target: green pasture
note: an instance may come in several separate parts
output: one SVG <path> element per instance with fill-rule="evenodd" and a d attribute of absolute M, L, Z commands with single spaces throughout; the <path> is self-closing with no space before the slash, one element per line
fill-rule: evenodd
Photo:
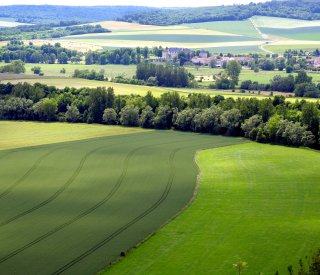
<path fill-rule="evenodd" d="M 183 25 L 185 26 L 197 29 L 205 29 L 224 32 L 232 33 L 237 35 L 241 35 L 251 37 L 261 38 L 260 34 L 258 33 L 250 21 L 251 20 L 244 20 L 242 21 L 219 21 L 213 22 L 195 23 L 187 24 Z"/>
<path fill-rule="evenodd" d="M 121 135 L 1 151 L 0 156 L 0 244 L 0 269 L 3 274 L 93 274 L 120 257 L 121 252 L 125 252 L 146 238 L 179 212 L 188 204 L 194 193 L 198 171 L 194 161 L 195 154 L 198 150 L 242 143 L 243 139 L 168 131 L 152 131 L 133 134 Z"/>
<path fill-rule="evenodd" d="M 72 77 L 75 69 L 84 70 L 97 70 L 95 71 L 105 70 L 106 76 L 111 77 L 122 76 L 127 78 L 131 78 L 135 75 L 136 69 L 136 65 L 114 65 L 110 64 L 106 65 L 96 65 L 74 64 L 34 64 L 26 63 L 26 74 L 32 74 L 31 69 L 35 66 L 40 66 L 46 77 L 56 77 L 60 79 L 61 84 L 58 83 L 57 86 L 65 85 L 71 83 L 78 87 L 85 84 L 91 87 L 93 83 L 103 85 L 104 82 L 96 81 L 81 80 L 65 79 L 65 77 Z M 257 81 L 264 84 L 270 83 L 275 75 L 287 76 L 286 71 L 265 71 L 261 70 L 258 72 L 243 68 L 240 77 L 240 81 L 248 80 Z M 206 66 L 185 66 L 187 71 L 196 76 L 208 76 L 216 74 L 224 70 L 220 68 L 210 68 Z M 308 72 L 315 82 L 320 82 L 320 74 Z M 49 83 L 58 81 L 49 78 L 45 80 Z M 62 68 L 66 68 L 66 74 L 61 74 L 60 72 Z M 157 87 L 148 87 L 148 89 L 159 90 Z M 115 83 L 111 85 L 119 86 L 120 85 Z M 21 75 L 21 79 L 23 79 L 23 75 Z M 19 81 L 14 79 L 11 81 Z M 27 81 L 33 81 L 31 79 Z M 165 88 L 159 88 L 162 90 Z"/>
<path fill-rule="evenodd" d="M 253 16 L 251 19 L 257 27 L 261 28 L 265 27 L 266 28 L 276 28 L 274 29 L 281 28 L 288 28 L 286 29 L 293 28 L 312 27 L 316 26 L 320 26 L 320 20 L 304 20 L 285 18 L 278 17 L 258 16 Z"/>
<path fill-rule="evenodd" d="M 232 265 L 240 259 L 248 263 L 248 267 L 242 274 L 275 274 L 277 270 L 281 274 L 288 274 L 287 267 L 292 264 L 296 273 L 298 269 L 298 261 L 320 247 L 320 196 L 319 152 L 310 150 L 252 143 L 243 144 L 203 151 L 197 155 L 197 162 L 200 168 L 200 184 L 197 197 L 190 207 L 179 216 L 109 269 L 105 270 L 104 274 L 169 274 L 198 274 L 238 274 Z"/>
<path fill-rule="evenodd" d="M 225 54 L 229 53 L 236 54 L 244 54 L 257 53 L 261 53 L 265 52 L 258 46 L 252 45 L 248 45 L 244 46 L 228 46 L 222 47 L 224 46 L 210 47 L 205 47 L 204 49 L 212 53 L 216 53 L 218 54 L 222 53 Z"/>
<path fill-rule="evenodd" d="M 170 34 L 140 34 L 136 35 L 132 34 L 122 35 L 119 34 L 115 35 L 109 34 L 104 35 L 79 35 L 70 37 L 66 37 L 67 40 L 105 40 L 142 41 L 154 41 L 165 42 L 188 43 L 209 43 L 230 42 L 253 41 L 258 41 L 260 38 L 245 36 L 241 36 L 219 35 L 206 35 Z"/>
<path fill-rule="evenodd" d="M 136 69 L 136 65 L 115 65 L 111 64 L 103 65 L 99 65 L 93 64 L 95 65 L 75 64 L 33 64 L 27 63 L 25 67 L 26 67 L 26 74 L 34 74 L 31 70 L 34 66 L 40 66 L 45 76 L 67 77 L 71 77 L 76 69 L 83 70 L 87 69 L 90 70 L 97 70 L 95 71 L 105 70 L 105 74 L 110 77 L 122 76 L 130 78 L 135 75 Z M 59 73 L 63 68 L 67 71 L 65 74 Z"/>
<path fill-rule="evenodd" d="M 53 123 L 31 122 L 24 121 L 19 123 L 11 121 L 0 121 L 0 131 L 1 135 L 0 140 L 0 150 L 3 150 L 15 148 L 32 146 L 78 140 L 116 135 L 139 133 L 143 130 L 140 128 L 135 128 L 108 126 L 99 124 L 65 123 Z"/>
<path fill-rule="evenodd" d="M 261 32 L 267 34 L 277 36 L 279 36 L 291 39 L 302 40 L 315 41 L 319 41 L 320 39 L 320 26 L 316 27 L 312 27 L 292 28 L 287 28 L 283 29 L 279 28 L 260 28 Z"/>
<path fill-rule="evenodd" d="M 293 44 L 289 45 L 273 44 L 265 45 L 264 48 L 273 52 L 276 53 L 282 54 L 286 52 L 285 51 L 289 49 L 293 50 L 314 51 L 320 48 L 320 42 L 317 44 Z"/>

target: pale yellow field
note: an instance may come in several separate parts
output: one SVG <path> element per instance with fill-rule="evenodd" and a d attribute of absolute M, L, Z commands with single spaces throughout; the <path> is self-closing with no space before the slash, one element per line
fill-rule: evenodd
<path fill-rule="evenodd" d="M 320 20 L 312 20 L 314 21 L 307 20 L 303 20 L 291 19 L 274 17 L 256 16 L 255 15 L 252 19 L 254 23 L 257 27 L 278 28 L 289 28 L 287 29 L 294 28 L 309 27 L 320 26 Z"/>
<path fill-rule="evenodd" d="M 179 43 L 173 42 L 151 41 L 125 40 L 95 39 L 97 40 L 91 39 L 93 40 L 83 39 L 71 40 L 67 39 L 59 39 L 51 41 L 52 44 L 58 42 L 65 47 L 71 49 L 79 49 L 80 47 L 84 49 L 88 49 L 91 47 L 95 48 L 112 47 L 148 47 L 152 48 L 157 46 L 168 47 L 177 47 L 195 49 L 202 49 L 211 48 L 218 47 L 216 48 L 227 47 L 255 46 L 263 45 L 266 41 L 249 41 L 227 42 L 205 43 Z M 38 40 L 38 44 L 44 44 L 48 40 Z"/>
<path fill-rule="evenodd" d="M 16 22 L 4 21 L 0 21 L 0 27 L 14 27 L 22 25 L 28 25 L 28 24 Z"/>
<path fill-rule="evenodd" d="M 24 40 L 24 43 L 27 44 L 30 42 L 37 46 L 40 46 L 44 44 L 50 44 L 54 45 L 57 42 L 61 44 L 61 46 L 71 50 L 76 50 L 81 52 L 85 52 L 98 50 L 102 49 L 102 46 L 95 43 L 90 42 L 76 41 L 67 40 L 59 39 L 37 39 L 35 40 Z"/>
<path fill-rule="evenodd" d="M 146 30 L 148 31 L 143 30 L 135 31 L 137 30 L 129 31 L 114 32 L 108 33 L 94 33 L 82 35 L 79 35 L 67 36 L 66 39 L 81 38 L 82 36 L 89 37 L 94 37 L 95 39 L 98 37 L 113 36 L 134 35 L 142 35 L 149 34 L 147 35 L 155 34 L 153 35 L 164 34 L 175 34 L 196 35 L 206 35 L 213 36 L 217 35 L 230 36 L 241 36 L 239 35 L 226 32 L 222 32 L 213 30 L 201 29 L 197 29 L 186 27 L 182 27 L 180 28 L 168 28 L 152 30 Z"/>
<path fill-rule="evenodd" d="M 148 25 L 144 25 L 136 23 L 132 23 L 116 21 L 104 21 L 100 22 L 90 23 L 93 25 L 99 24 L 104 28 L 106 28 L 112 31 L 131 30 L 148 30 L 163 29 L 164 27 Z"/>
<path fill-rule="evenodd" d="M 87 139 L 108 136 L 128 134 L 137 133 L 143 131 L 147 131 L 140 128 L 130 128 L 118 126 L 110 126 L 95 124 L 85 124 L 81 123 L 77 124 L 65 123 L 50 123 L 32 122 L 0 121 L 0 150 L 47 144 L 54 143 Z"/>

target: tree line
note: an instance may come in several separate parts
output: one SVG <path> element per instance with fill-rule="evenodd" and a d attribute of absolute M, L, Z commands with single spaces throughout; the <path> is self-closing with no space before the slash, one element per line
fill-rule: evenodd
<path fill-rule="evenodd" d="M 58 38 L 71 35 L 87 34 L 92 33 L 102 33 L 111 32 L 110 30 L 103 28 L 100 24 L 94 25 L 80 25 L 61 27 L 60 24 L 40 24 L 38 25 L 24 25 L 13 27 L 1 28 L 0 41 L 6 41 L 14 39 L 17 40 L 17 39 L 21 40 L 26 39 L 35 39 Z"/>
<path fill-rule="evenodd" d="M 148 47 L 142 48 L 139 47 L 135 48 L 121 48 L 113 50 L 99 51 L 89 51 L 85 56 L 85 61 L 86 65 L 97 64 L 101 65 L 110 64 L 120 64 L 124 65 L 135 64 L 139 64 L 143 59 L 147 59 L 151 51 Z"/>
<path fill-rule="evenodd" d="M 125 126 L 161 129 L 172 129 L 222 135 L 243 136 L 259 142 L 269 142 L 297 146 L 310 146 L 319 149 L 319 102 L 315 103 L 304 101 L 288 102 L 281 96 L 260 100 L 256 98 L 225 98 L 221 95 L 213 97 L 203 94 L 190 94 L 186 96 L 181 96 L 176 92 L 163 93 L 159 98 L 155 97 L 149 91 L 145 96 L 133 95 L 115 95 L 113 88 L 98 88 L 94 89 L 84 88 L 79 89 L 66 87 L 62 89 L 37 83 L 33 85 L 22 83 L 14 85 L 10 84 L 0 84 L 0 119 L 11 120 L 25 120 L 58 121 L 117 124 Z"/>
<path fill-rule="evenodd" d="M 9 63 L 13 60 L 20 60 L 26 63 L 40 63 L 53 64 L 57 63 L 62 64 L 66 64 L 69 62 L 80 62 L 83 54 L 75 50 L 70 50 L 66 48 L 62 47 L 60 43 L 56 43 L 53 45 L 49 44 L 45 44 L 40 46 L 36 46 L 32 43 L 25 44 L 24 42 L 17 40 L 12 40 L 5 46 L 0 48 L 0 61 L 4 61 L 5 63 Z"/>
<path fill-rule="evenodd" d="M 149 10 L 153 10 L 153 8 L 134 6 L 92 6 L 88 7 L 80 6 L 47 5 L 8 5 L 6 6 L 1 6 L 0 17 L 6 17 L 15 18 L 19 22 L 25 23 L 40 24 L 56 23 L 67 20 L 66 18 L 70 21 L 75 21 L 83 23 L 113 20 L 132 12 L 140 12 Z"/>
<path fill-rule="evenodd" d="M 284 76 L 276 75 L 270 82 L 270 84 L 260 84 L 256 81 L 246 80 L 241 83 L 240 89 L 247 90 L 279 91 L 280 92 L 290 93 L 294 92 L 295 96 L 299 97 L 320 98 L 320 83 L 317 84 L 312 81 L 312 77 L 307 75 L 306 71 L 300 71 L 295 77 L 290 74 L 288 76 Z"/>
<path fill-rule="evenodd" d="M 289 1 L 269 1 L 265 3 L 252 3 L 245 5 L 235 5 L 212 7 L 186 8 L 166 9 L 160 9 L 135 13 L 129 13 L 121 19 L 128 22 L 136 22 L 141 24 L 158 25 L 174 25 L 186 23 L 192 23 L 216 21 L 225 21 L 244 20 L 254 16 L 266 16 L 290 18 L 308 20 L 319 20 L 320 16 L 319 9 L 316 4 L 316 1 L 308 0 L 293 0 Z"/>

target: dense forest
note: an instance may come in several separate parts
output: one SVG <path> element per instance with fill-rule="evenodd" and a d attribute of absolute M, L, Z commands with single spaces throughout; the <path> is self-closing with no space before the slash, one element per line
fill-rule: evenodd
<path fill-rule="evenodd" d="M 260 100 L 256 98 L 225 98 L 220 95 L 213 97 L 203 94 L 190 94 L 186 97 L 174 92 L 163 93 L 159 98 L 154 97 L 150 91 L 146 96 L 132 95 L 115 95 L 113 89 L 98 88 L 94 89 L 86 88 L 76 89 L 67 87 L 62 89 L 37 83 L 33 85 L 26 83 L 20 83 L 15 85 L 9 84 L 0 84 L 0 119 L 11 120 L 62 121 L 113 124 L 119 124 L 125 126 L 140 126 L 145 128 L 168 129 L 206 133 L 239 136 L 243 136 L 259 142 L 269 142 L 297 146 L 310 146 L 319 149 L 319 133 L 320 107 L 319 103 L 311 103 L 304 100 L 293 102 L 287 102 L 283 96 Z"/>
<path fill-rule="evenodd" d="M 142 24 L 159 25 L 173 25 L 187 23 L 234 20 L 242 20 L 247 19 L 253 16 L 269 16 L 290 18 L 308 20 L 320 20 L 320 9 L 317 2 L 313 0 L 292 0 L 290 1 L 269 1 L 265 3 L 251 3 L 247 5 L 236 5 L 212 7 L 186 8 L 166 9 L 162 9 L 151 11 L 147 11 L 135 13 L 130 13 L 121 18 L 125 21 L 132 22 L 137 22 Z"/>
<path fill-rule="evenodd" d="M 122 17 L 130 13 L 149 11 L 153 10 L 152 8 L 132 6 L 68 6 L 46 5 L 12 5 L 8 6 L 1 6 L 0 17 L 8 17 L 15 18 L 18 22 L 38 24 L 41 23 L 55 23 L 66 20 L 66 19 L 79 21 L 83 23 L 110 20 L 114 20 L 120 17 Z"/>

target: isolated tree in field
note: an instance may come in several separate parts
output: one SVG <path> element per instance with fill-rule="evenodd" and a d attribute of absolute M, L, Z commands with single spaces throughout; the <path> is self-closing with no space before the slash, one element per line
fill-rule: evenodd
<path fill-rule="evenodd" d="M 239 80 L 239 78 L 241 71 L 241 64 L 240 66 L 239 62 L 233 60 L 233 61 L 228 62 L 226 69 L 227 76 L 230 78 L 234 85 L 237 85 Z"/>
<path fill-rule="evenodd" d="M 117 124 L 117 115 L 116 111 L 112 108 L 108 108 L 104 110 L 103 117 L 103 122 L 108 125 L 113 125 Z"/>
<path fill-rule="evenodd" d="M 65 117 L 66 121 L 71 122 L 77 122 L 80 118 L 80 113 L 78 109 L 75 105 L 70 105 L 72 106 L 67 106 L 67 110 L 65 114 Z"/>
<path fill-rule="evenodd" d="M 139 124 L 139 109 L 133 105 L 128 105 L 123 108 L 122 109 L 120 113 L 120 121 L 121 125 L 126 126 L 138 126 Z"/>
<path fill-rule="evenodd" d="M 233 265 L 233 266 L 236 270 L 238 274 L 239 275 L 241 275 L 243 271 L 247 268 L 248 264 L 245 262 L 241 260 L 240 260 L 234 264 Z"/>

